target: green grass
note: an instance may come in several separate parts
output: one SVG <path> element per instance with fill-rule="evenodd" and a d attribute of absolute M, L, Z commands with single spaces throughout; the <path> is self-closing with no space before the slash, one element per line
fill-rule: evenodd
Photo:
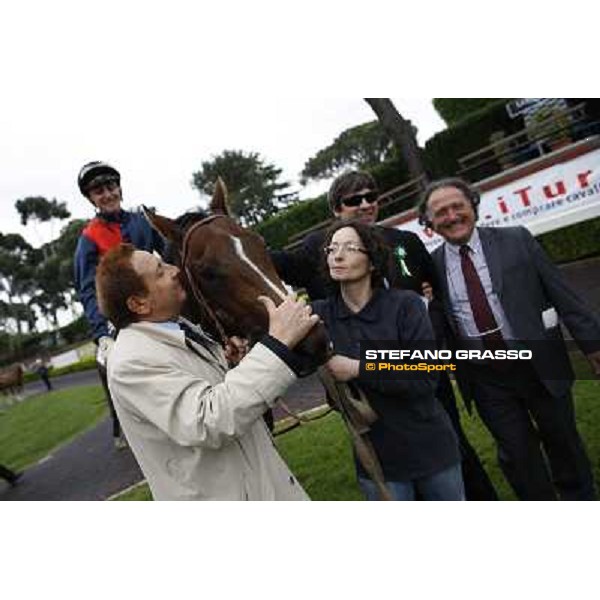
<path fill-rule="evenodd" d="M 362 498 L 355 480 L 349 440 L 338 415 L 331 415 L 325 419 L 303 426 L 278 439 L 278 448 L 313 500 L 357 500 Z M 580 380 L 575 383 L 573 391 L 575 402 L 578 427 L 588 451 L 596 481 L 600 485 L 600 381 Z M 515 500 L 515 495 L 505 479 L 497 463 L 495 442 L 475 412 L 470 416 L 466 411 L 460 396 L 458 400 L 463 427 L 471 443 L 475 448 L 498 493 L 501 500 Z M 589 368 L 586 363 L 576 358 L 574 366 L 580 375 Z"/>
<path fill-rule="evenodd" d="M 362 500 L 363 498 L 356 482 L 350 440 L 340 417 L 333 413 L 322 419 L 302 426 L 282 436 L 277 438 L 277 445 L 282 455 L 309 495 L 314 500 Z"/>
<path fill-rule="evenodd" d="M 597 400 L 600 396 L 600 381 L 576 381 L 573 390 L 575 401 L 578 428 L 586 446 L 591 463 L 597 485 L 600 484 L 600 404 Z M 515 495 L 503 476 L 496 460 L 496 449 L 494 441 L 476 414 L 469 416 L 461 405 L 461 418 L 465 432 L 471 443 L 475 448 L 499 495 L 501 500 L 515 500 Z"/>
<path fill-rule="evenodd" d="M 331 414 L 323 419 L 304 425 L 276 439 L 281 454 L 313 500 L 361 500 L 362 496 L 356 482 L 349 438 L 338 415 Z M 578 426 L 587 448 L 596 481 L 600 483 L 600 381 L 583 380 L 575 382 L 574 391 Z M 464 429 L 494 484 L 501 500 L 514 500 L 515 496 L 497 465 L 495 443 L 475 412 L 471 415 L 467 414 L 459 397 L 459 408 Z M 147 485 L 141 485 L 124 496 L 119 500 L 151 500 Z"/>
<path fill-rule="evenodd" d="M 19 470 L 38 461 L 53 450 L 99 422 L 108 413 L 101 386 L 89 386 L 54 392 L 33 397 L 0 412 L 0 460 L 12 469 Z M 324 418 L 302 426 L 276 439 L 279 450 L 313 500 L 361 500 L 362 496 L 356 483 L 349 439 L 339 417 L 334 413 Z M 593 467 L 596 481 L 600 483 L 600 381 L 580 380 L 574 386 L 578 426 L 586 444 Z M 497 466 L 495 444 L 476 414 L 468 416 L 459 399 L 459 405 L 464 428 L 503 500 L 514 499 L 514 495 Z M 117 499 L 122 500 L 151 500 L 148 486 L 144 484 L 137 487 Z M 587 363 L 580 357 L 574 357 L 574 365 L 579 377 L 589 374 Z"/>
<path fill-rule="evenodd" d="M 146 483 L 143 483 L 138 485 L 126 492 L 114 498 L 114 500 L 119 501 L 151 501 L 152 499 L 149 487 Z"/>
<path fill-rule="evenodd" d="M 55 448 L 67 442 L 96 424 L 105 417 L 108 411 L 101 386 L 86 386 L 38 395 L 27 399 L 0 412 L 0 455 L 2 463 L 14 470 L 20 470 L 38 461 L 49 454 Z"/>

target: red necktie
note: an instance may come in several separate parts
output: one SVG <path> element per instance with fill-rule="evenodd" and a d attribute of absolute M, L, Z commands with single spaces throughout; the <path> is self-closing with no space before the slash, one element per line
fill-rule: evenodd
<path fill-rule="evenodd" d="M 460 246 L 461 265 L 471 309 L 475 323 L 479 332 L 485 335 L 481 336 L 486 347 L 495 349 L 506 348 L 506 345 L 484 290 L 482 283 L 470 256 L 470 249 L 468 245 Z"/>

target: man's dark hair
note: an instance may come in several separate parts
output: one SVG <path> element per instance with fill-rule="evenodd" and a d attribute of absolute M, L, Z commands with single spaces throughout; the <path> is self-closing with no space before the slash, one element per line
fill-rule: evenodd
<path fill-rule="evenodd" d="M 480 194 L 474 187 L 464 180 L 460 178 L 455 177 L 453 178 L 446 178 L 435 181 L 429 184 L 424 192 L 418 208 L 419 216 L 419 223 L 423 226 L 431 228 L 432 224 L 428 216 L 428 202 L 432 194 L 439 189 L 448 188 L 455 188 L 462 192 L 465 197 L 470 201 L 477 219 L 478 217 L 478 209 L 480 202 Z"/>
<path fill-rule="evenodd" d="M 373 227 L 356 220 L 345 220 L 334 223 L 327 231 L 322 250 L 322 263 L 321 267 L 326 280 L 329 284 L 330 288 L 336 292 L 339 288 L 339 283 L 331 279 L 327 262 L 327 257 L 325 253 L 325 248 L 330 245 L 332 239 L 336 232 L 344 228 L 349 227 L 355 230 L 361 241 L 365 249 L 373 267 L 371 275 L 371 283 L 373 288 L 380 288 L 387 287 L 386 282 L 389 282 L 389 276 L 391 269 L 391 263 L 392 257 L 390 249 L 378 231 Z"/>
<path fill-rule="evenodd" d="M 328 201 L 330 209 L 332 213 L 340 207 L 341 201 L 340 199 L 353 193 L 368 189 L 378 193 L 379 191 L 376 181 L 370 173 L 363 171 L 349 171 L 337 177 L 332 184 L 328 193 Z"/>
<path fill-rule="evenodd" d="M 123 329 L 138 320 L 138 316 L 129 309 L 126 301 L 132 296 L 144 296 L 148 294 L 148 290 L 143 279 L 135 270 L 131 261 L 135 248 L 132 244 L 120 244 L 107 252 L 99 263 L 96 274 L 96 287 L 100 311 L 114 325 L 117 330 Z"/>

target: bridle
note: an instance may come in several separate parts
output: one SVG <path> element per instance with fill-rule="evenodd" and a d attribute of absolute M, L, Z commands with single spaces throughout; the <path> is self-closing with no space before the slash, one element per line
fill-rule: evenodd
<path fill-rule="evenodd" d="M 219 318 L 206 299 L 199 286 L 197 286 L 192 275 L 189 263 L 188 265 L 191 239 L 198 229 L 210 224 L 217 219 L 222 218 L 227 218 L 226 215 L 219 214 L 215 214 L 204 218 L 193 224 L 186 232 L 182 243 L 181 260 L 181 266 L 187 280 L 187 284 L 196 301 L 200 307 L 212 322 L 223 346 L 226 347 L 228 342 L 228 337 L 222 322 Z M 298 374 L 300 378 L 315 372 L 315 365 L 308 364 L 300 369 Z"/>
<path fill-rule="evenodd" d="M 322 366 L 319 370 L 321 380 L 328 392 L 329 396 L 337 407 L 346 423 L 359 459 L 367 472 L 378 488 L 381 499 L 386 500 L 391 500 L 392 496 L 385 482 L 385 478 L 378 458 L 367 435 L 370 426 L 377 417 L 366 400 L 366 396 L 360 390 L 357 398 L 352 394 L 349 385 L 336 383 L 329 373 Z M 227 346 L 227 336 L 223 325 L 194 281 L 188 262 L 189 248 L 192 235 L 199 229 L 226 215 L 216 214 L 204 218 L 192 225 L 185 234 L 182 245 L 181 265 L 187 279 L 188 286 L 200 306 L 212 321 L 219 335 L 222 346 Z M 298 376 L 302 377 L 314 371 L 314 369 L 307 370 Z"/>
<path fill-rule="evenodd" d="M 208 316 L 212 321 L 219 336 L 221 344 L 225 347 L 227 343 L 228 336 L 226 334 L 222 323 L 210 306 L 200 289 L 195 283 L 193 279 L 188 261 L 189 248 L 191 236 L 200 228 L 211 223 L 217 219 L 227 217 L 218 213 L 204 218 L 191 226 L 187 231 L 183 239 L 181 265 L 186 277 L 188 286 L 201 308 Z"/>

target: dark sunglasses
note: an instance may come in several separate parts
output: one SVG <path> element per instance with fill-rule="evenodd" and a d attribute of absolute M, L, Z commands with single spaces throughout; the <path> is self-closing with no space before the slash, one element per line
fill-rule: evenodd
<path fill-rule="evenodd" d="M 361 205 L 364 199 L 368 204 L 372 204 L 377 201 L 379 196 L 377 192 L 372 191 L 365 193 L 357 194 L 341 198 L 339 203 L 347 207 L 357 207 Z"/>

